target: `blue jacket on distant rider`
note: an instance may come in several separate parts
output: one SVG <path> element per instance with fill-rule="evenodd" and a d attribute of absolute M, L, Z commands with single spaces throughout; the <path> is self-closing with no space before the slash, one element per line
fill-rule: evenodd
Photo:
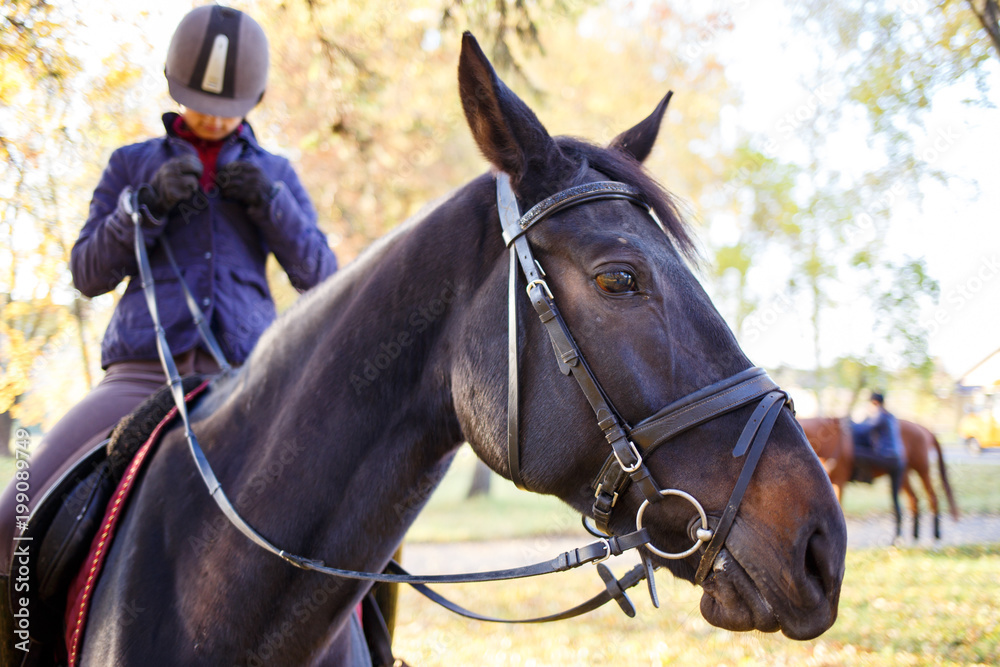
<path fill-rule="evenodd" d="M 898 420 L 881 405 L 877 413 L 865 421 L 869 428 L 869 438 L 876 456 L 903 458 L 905 454 L 899 429 Z"/>
<path fill-rule="evenodd" d="M 877 392 L 872 392 L 870 400 L 875 413 L 863 422 L 854 425 L 855 455 L 857 459 L 864 460 L 875 458 L 892 461 L 905 462 L 906 454 L 899 427 L 898 421 L 894 415 L 887 411 L 884 405 L 884 396 Z"/>

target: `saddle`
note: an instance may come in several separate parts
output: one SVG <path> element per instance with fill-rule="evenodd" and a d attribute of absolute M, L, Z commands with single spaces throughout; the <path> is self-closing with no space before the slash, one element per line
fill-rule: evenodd
<path fill-rule="evenodd" d="M 865 424 L 850 424 L 854 447 L 854 464 L 850 481 L 871 484 L 881 471 L 892 475 L 902 470 L 903 462 L 900 457 L 888 456 L 879 453 L 874 450 L 869 439 L 870 428 Z"/>
<path fill-rule="evenodd" d="M 63 646 L 63 623 L 69 587 L 81 567 L 104 517 L 110 499 L 134 456 L 175 405 L 169 387 L 164 387 L 119 421 L 109 437 L 88 453 L 50 488 L 35 507 L 19 544 L 26 544 L 33 552 L 29 567 L 26 590 L 17 593 L 17 598 L 28 596 L 28 611 L 32 620 L 29 655 L 43 647 L 48 651 Z M 204 376 L 193 375 L 182 379 L 183 394 L 188 394 L 205 382 Z M 11 608 L 22 608 L 21 603 L 15 606 L 14 591 L 11 587 Z M 52 655 L 52 659 L 62 661 L 66 656 Z"/>

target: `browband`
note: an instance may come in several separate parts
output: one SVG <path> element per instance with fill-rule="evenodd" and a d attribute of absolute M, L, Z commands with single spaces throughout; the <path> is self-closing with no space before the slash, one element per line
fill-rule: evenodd
<path fill-rule="evenodd" d="M 508 247 L 532 226 L 558 211 L 594 199 L 627 199 L 651 211 L 649 204 L 643 199 L 639 190 L 627 184 L 613 181 L 602 181 L 572 187 L 551 196 L 538 203 L 517 219 L 517 226 L 512 225 L 502 217 L 504 241 Z"/>

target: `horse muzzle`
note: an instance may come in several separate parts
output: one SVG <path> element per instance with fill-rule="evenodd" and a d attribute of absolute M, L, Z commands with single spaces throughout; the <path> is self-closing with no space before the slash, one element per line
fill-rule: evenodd
<path fill-rule="evenodd" d="M 717 556 L 709 573 L 701 583 L 704 593 L 701 603 L 702 614 L 711 624 L 730 630 L 758 630 L 766 632 L 780 631 L 791 639 L 804 640 L 815 638 L 830 628 L 836 620 L 844 571 L 846 529 L 841 516 L 839 523 L 835 517 L 815 525 L 794 542 L 792 549 L 783 555 L 776 551 L 764 553 L 749 540 L 744 540 L 746 527 L 737 522 L 724 549 Z"/>

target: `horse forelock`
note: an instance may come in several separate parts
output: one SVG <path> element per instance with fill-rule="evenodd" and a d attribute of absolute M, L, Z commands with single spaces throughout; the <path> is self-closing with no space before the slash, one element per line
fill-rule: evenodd
<path fill-rule="evenodd" d="M 591 168 L 605 175 L 610 180 L 622 182 L 637 188 L 654 210 L 680 254 L 697 266 L 703 262 L 688 223 L 684 220 L 677 201 L 640 163 L 622 151 L 603 147 L 573 137 L 556 137 L 556 143 L 566 155 L 578 163 L 579 168 L 573 182 L 566 187 L 584 184 L 586 171 Z"/>

